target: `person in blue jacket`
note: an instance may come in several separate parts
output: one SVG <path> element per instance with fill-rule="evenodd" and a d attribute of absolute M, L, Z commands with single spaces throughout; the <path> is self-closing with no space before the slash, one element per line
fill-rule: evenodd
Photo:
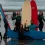
<path fill-rule="evenodd" d="M 29 30 L 36 30 L 36 28 L 40 27 L 36 25 L 35 25 L 32 19 L 31 21 L 31 25 L 29 25 Z"/>

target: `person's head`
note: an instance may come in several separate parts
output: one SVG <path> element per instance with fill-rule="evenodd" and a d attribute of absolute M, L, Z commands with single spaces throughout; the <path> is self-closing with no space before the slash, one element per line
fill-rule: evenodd
<path fill-rule="evenodd" d="M 43 12 L 41 11 L 40 10 L 39 15 L 43 15 Z"/>
<path fill-rule="evenodd" d="M 16 12 L 13 12 L 13 17 L 15 15 L 16 17 Z"/>
<path fill-rule="evenodd" d="M 33 20 L 31 20 L 31 25 L 34 24 Z"/>
<path fill-rule="evenodd" d="M 18 16 L 20 16 L 20 12 L 18 12 Z"/>

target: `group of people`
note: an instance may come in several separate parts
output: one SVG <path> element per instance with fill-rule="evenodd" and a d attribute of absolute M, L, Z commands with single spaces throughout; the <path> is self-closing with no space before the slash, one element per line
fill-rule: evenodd
<path fill-rule="evenodd" d="M 38 17 L 38 23 L 39 21 L 38 25 L 35 25 L 32 19 L 31 21 L 31 25 L 29 26 L 30 28 L 30 30 L 36 30 L 36 28 L 39 28 L 40 31 L 43 31 L 44 22 L 45 20 L 43 14 L 43 13 L 44 12 L 40 11 Z"/>
<path fill-rule="evenodd" d="M 38 26 L 37 25 L 34 24 L 33 20 L 31 20 L 31 25 L 29 27 L 33 27 L 32 25 L 35 25 L 34 27 L 36 27 L 38 27 L 40 31 L 42 31 L 44 25 L 43 21 L 45 21 L 43 14 L 43 13 L 44 12 L 40 11 L 38 16 L 38 20 L 39 24 Z M 18 30 L 18 26 L 19 28 L 21 24 L 22 26 L 21 21 L 21 17 L 19 13 L 18 14 L 14 13 L 16 14 L 13 14 L 13 19 L 15 20 L 16 18 L 16 22 L 15 25 L 17 28 Z M 26 23 L 24 27 L 26 28 Z M 32 29 L 33 29 L 34 28 L 32 28 Z"/>
<path fill-rule="evenodd" d="M 31 25 L 30 25 L 26 27 L 26 22 L 23 29 L 23 25 L 21 23 L 21 17 L 19 13 L 18 14 L 14 13 L 16 14 L 13 14 L 13 18 L 11 19 L 15 20 L 16 18 L 16 21 L 14 31 L 17 30 L 18 30 L 19 34 L 19 36 L 20 34 L 22 38 L 23 31 L 26 30 L 36 30 L 36 28 L 39 28 L 40 31 L 44 30 L 43 29 L 44 24 L 43 21 L 45 21 L 43 14 L 43 13 L 44 12 L 40 11 L 38 16 L 38 20 L 39 24 L 38 26 L 34 24 L 33 20 L 31 20 Z"/>
<path fill-rule="evenodd" d="M 31 25 L 30 25 L 26 27 L 26 22 L 23 29 L 23 25 L 21 23 L 21 16 L 19 12 L 15 13 L 17 12 L 13 12 L 12 20 L 16 20 L 15 24 L 14 31 L 18 31 L 19 32 L 19 36 L 20 34 L 22 38 L 23 32 L 25 30 L 29 31 L 27 30 L 31 29 L 29 30 L 36 30 L 36 28 L 39 28 L 40 31 L 42 31 L 44 25 L 43 21 L 45 21 L 43 14 L 42 10 L 41 12 L 40 10 L 38 17 L 39 25 L 38 26 L 34 24 L 33 20 L 31 20 Z M 7 19 L 6 21 L 7 17 L 7 15 L 5 19 L 4 17 L 4 22 L 5 32 L 4 37 L 6 37 L 6 35 L 8 28 Z M 0 21 L 1 23 L 1 19 L 0 17 Z"/>

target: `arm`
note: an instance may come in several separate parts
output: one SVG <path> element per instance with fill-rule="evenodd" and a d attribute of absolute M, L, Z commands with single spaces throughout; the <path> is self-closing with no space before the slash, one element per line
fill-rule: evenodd
<path fill-rule="evenodd" d="M 16 17 L 12 17 L 12 20 L 14 20 L 18 17 L 14 16 Z"/>
<path fill-rule="evenodd" d="M 30 24 L 28 27 L 29 31 L 30 29 Z"/>
<path fill-rule="evenodd" d="M 44 16 L 42 16 L 42 18 L 45 22 Z"/>

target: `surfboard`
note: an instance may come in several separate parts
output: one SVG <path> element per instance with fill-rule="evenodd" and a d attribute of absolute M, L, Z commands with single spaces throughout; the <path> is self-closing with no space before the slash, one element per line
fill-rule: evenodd
<path fill-rule="evenodd" d="M 38 12 L 36 2 L 33 0 L 31 0 L 30 4 L 31 2 L 31 6 L 32 14 L 31 18 L 34 22 L 34 24 L 38 25 Z M 36 30 L 37 30 L 37 29 L 36 28 Z"/>
<path fill-rule="evenodd" d="M 8 21 L 5 16 L 7 15 L 4 13 L 4 8 L 3 10 L 1 3 L 0 6 L 0 11 L 2 15 L 4 21 L 4 17 L 7 22 L 9 28 L 7 28 L 11 30 L 10 26 L 8 22 Z"/>
<path fill-rule="evenodd" d="M 28 25 L 32 24 L 30 23 L 31 19 L 31 5 L 29 0 L 25 0 L 24 4 L 22 6 L 22 18 L 21 23 L 23 24 L 23 28 L 25 23 Z"/>
<path fill-rule="evenodd" d="M 25 30 L 24 35 L 25 36 L 27 36 L 33 39 L 45 39 L 45 32 L 38 31 L 34 30 L 29 30 L 27 33 Z"/>

